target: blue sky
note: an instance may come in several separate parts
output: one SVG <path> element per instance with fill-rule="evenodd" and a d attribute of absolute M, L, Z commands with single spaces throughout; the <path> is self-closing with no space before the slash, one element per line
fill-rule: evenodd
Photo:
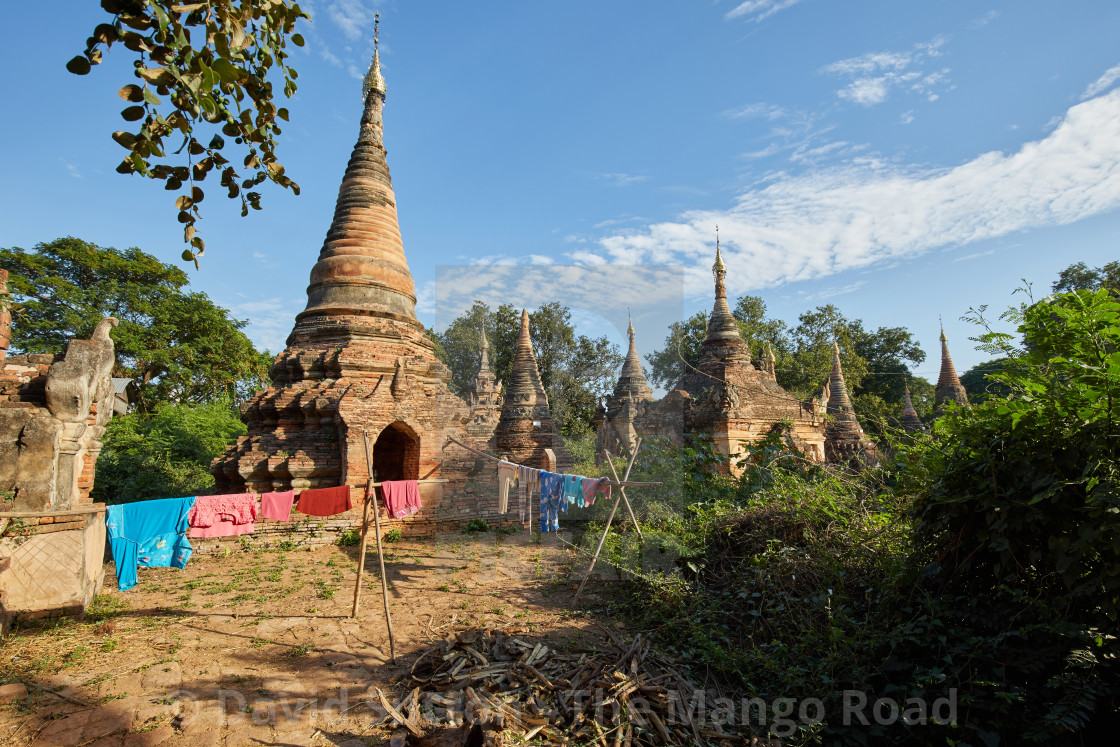
<path fill-rule="evenodd" d="M 277 353 L 303 303 L 308 276 L 330 221 L 338 184 L 357 133 L 374 10 L 381 10 L 383 68 L 388 84 L 385 133 L 404 240 L 425 324 L 446 323 L 469 294 L 530 304 L 557 298 L 581 309 L 575 317 L 585 329 L 624 341 L 624 307 L 632 306 L 643 353 L 663 342 L 666 320 L 710 308 L 714 225 L 719 224 L 731 294 L 761 294 L 774 315 L 793 322 L 801 311 L 828 302 L 870 325 L 905 325 L 915 333 L 930 357 L 915 372 L 936 378 L 938 316 L 942 316 L 959 371 L 987 357 L 966 340 L 977 330 L 958 319 L 973 305 L 1005 309 L 1022 277 L 1044 294 L 1059 270 L 1078 259 L 1096 266 L 1119 257 L 1120 212 L 1120 4 L 1113 2 L 845 2 L 838 0 L 607 0 L 559 3 L 313 1 L 306 48 L 293 51 L 300 84 L 279 154 L 303 196 L 265 188 L 264 210 L 245 219 L 212 188 L 199 228 L 208 245 L 200 271 L 191 270 L 192 285 L 250 322 L 249 336 Z M 19 4 L 8 14 L 13 27 L 45 32 L 13 34 L 0 51 L 7 116 L 1 119 L 0 245 L 26 247 L 66 234 L 117 247 L 136 246 L 174 263 L 183 247 L 170 192 L 113 171 L 123 152 L 108 136 L 121 126 L 117 89 L 133 79 L 123 49 L 82 79 L 63 69 L 104 14 L 94 1 Z M 677 265 L 668 288 L 645 283 Z M 593 270 L 603 263 L 621 265 L 605 278 Z"/>

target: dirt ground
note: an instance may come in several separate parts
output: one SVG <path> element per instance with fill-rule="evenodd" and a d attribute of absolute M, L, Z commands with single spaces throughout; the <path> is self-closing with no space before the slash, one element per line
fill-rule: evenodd
<path fill-rule="evenodd" d="M 375 694 L 378 687 L 394 702 L 410 689 L 408 670 L 420 651 L 452 630 L 473 626 L 522 629 L 524 635 L 574 647 L 593 643 L 602 633 L 589 615 L 569 609 L 582 562 L 566 546 L 567 533 L 539 535 L 483 533 L 408 539 L 385 545 L 397 661 L 391 664 L 375 550 L 371 543 L 358 618 L 350 618 L 358 555 L 355 547 L 230 552 L 192 558 L 186 569 L 139 569 L 139 585 L 126 592 L 118 591 L 110 564 L 104 590 L 86 622 L 65 621 L 43 631 L 17 631 L 0 646 L 0 681 L 14 682 L 0 689 L 0 745 L 200 745 L 372 745 L 386 743 L 391 734 Z"/>

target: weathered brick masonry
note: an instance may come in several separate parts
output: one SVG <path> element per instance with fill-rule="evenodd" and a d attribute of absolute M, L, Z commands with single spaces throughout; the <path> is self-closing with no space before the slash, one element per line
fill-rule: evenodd
<path fill-rule="evenodd" d="M 333 220 L 310 278 L 307 307 L 298 315 L 286 347 L 271 367 L 272 386 L 252 398 L 241 410 L 249 432 L 212 464 L 218 492 L 262 491 L 350 485 L 355 509 L 325 522 L 315 518 L 307 527 L 322 525 L 325 536 L 360 522 L 360 505 L 368 475 L 362 434 L 373 444 L 373 468 L 375 480 L 421 479 L 422 512 L 401 522 L 391 522 L 381 509 L 387 529 L 399 525 L 409 532 L 430 531 L 443 524 L 480 517 L 498 523 L 495 466 L 447 442 L 449 435 L 478 448 L 486 448 L 493 432 L 495 391 L 469 405 L 449 390 L 450 371 L 437 357 L 423 326 L 416 317 L 414 283 L 405 257 L 383 139 L 384 83 L 376 50 L 368 77 L 359 137 L 342 180 Z M 263 521 L 258 527 L 259 541 L 292 533 L 292 526 Z"/>

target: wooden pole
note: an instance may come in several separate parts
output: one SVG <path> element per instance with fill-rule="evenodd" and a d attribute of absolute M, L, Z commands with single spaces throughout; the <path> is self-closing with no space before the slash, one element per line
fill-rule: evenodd
<path fill-rule="evenodd" d="M 573 602 L 578 599 L 594 568 L 620 502 L 624 496 L 624 489 L 620 487 L 618 496 L 615 500 L 597 547 L 585 576 L 573 598 Z M 636 443 L 629 463 L 627 467 L 624 480 L 628 478 L 641 444 L 641 437 Z M 610 451 L 604 450 L 608 463 L 615 475 L 616 482 L 620 482 L 617 478 L 617 473 L 611 461 Z"/>
<path fill-rule="evenodd" d="M 616 483 L 619 483 L 619 488 L 621 499 L 625 506 L 632 521 L 639 538 L 640 543 L 644 543 L 644 537 L 631 506 L 625 493 L 625 483 L 628 479 L 637 451 L 641 444 L 641 438 L 639 437 L 636 442 L 634 452 L 627 468 L 625 479 L 620 481 L 612 461 L 608 459 L 608 464 L 615 478 Z"/>
<path fill-rule="evenodd" d="M 359 608 L 368 537 L 370 503 L 374 493 L 374 479 L 371 473 L 367 482 L 363 505 L 363 517 L 357 576 L 354 591 L 352 612 L 351 617 L 356 618 Z"/>
<path fill-rule="evenodd" d="M 387 580 L 385 571 L 379 517 L 379 509 L 375 501 L 375 497 L 372 493 L 367 499 L 366 510 L 367 515 L 372 502 L 375 525 L 375 536 L 380 570 L 384 610 L 389 640 L 391 661 L 395 664 L 395 643 L 389 607 Z M 373 485 L 373 471 L 371 449 L 367 433 L 363 429 L 363 441 L 365 448 L 365 455 L 371 490 Z M 361 570 L 364 566 L 365 550 L 364 531 L 363 534 L 362 552 L 359 562 L 359 584 L 361 579 Z M 356 591 L 354 613 L 356 615 L 358 600 L 358 595 Z M 363 527 L 368 529 L 368 518 Z"/>

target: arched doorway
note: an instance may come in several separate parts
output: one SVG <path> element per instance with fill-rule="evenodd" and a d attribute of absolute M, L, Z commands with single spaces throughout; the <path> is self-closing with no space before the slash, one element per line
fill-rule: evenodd
<path fill-rule="evenodd" d="M 373 448 L 373 458 L 374 476 L 377 481 L 414 480 L 419 479 L 419 461 L 420 441 L 418 435 L 406 424 L 398 421 L 387 426 L 378 436 Z"/>

